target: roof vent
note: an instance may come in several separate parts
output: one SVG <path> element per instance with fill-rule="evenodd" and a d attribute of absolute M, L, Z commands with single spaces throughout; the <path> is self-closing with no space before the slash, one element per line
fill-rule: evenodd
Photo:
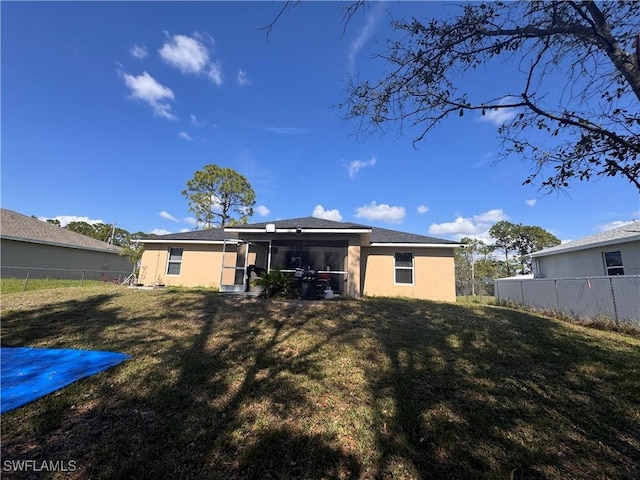
<path fill-rule="evenodd" d="M 275 224 L 271 223 L 266 225 L 266 232 L 270 233 L 274 233 L 276 231 L 276 227 Z"/>

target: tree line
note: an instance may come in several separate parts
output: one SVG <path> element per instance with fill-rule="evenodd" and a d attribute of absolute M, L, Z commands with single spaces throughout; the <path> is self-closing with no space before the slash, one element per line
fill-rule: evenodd
<path fill-rule="evenodd" d="M 491 227 L 489 233 L 494 240 L 493 244 L 487 244 L 481 240 L 465 237 L 460 240 L 466 247 L 457 250 L 455 254 L 456 280 L 456 289 L 458 295 L 493 295 L 493 280 L 497 278 L 509 277 L 515 274 L 527 274 L 532 272 L 530 253 L 561 244 L 560 240 L 552 234 L 538 226 L 531 226 L 504 221 L 500 221 Z M 497 251 L 501 257 L 496 256 Z"/>
<path fill-rule="evenodd" d="M 58 219 L 46 219 L 46 222 L 57 226 L 116 246 L 121 248 L 120 254 L 128 258 L 136 267 L 142 256 L 143 250 L 143 244 L 134 241 L 133 239 L 154 236 L 140 231 L 133 233 L 119 227 L 102 223 L 90 223 L 83 221 L 78 221 L 70 222 L 63 227 L 61 223 Z"/>

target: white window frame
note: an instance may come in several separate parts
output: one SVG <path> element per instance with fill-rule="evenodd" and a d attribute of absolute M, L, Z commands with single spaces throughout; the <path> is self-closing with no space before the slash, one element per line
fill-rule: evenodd
<path fill-rule="evenodd" d="M 165 271 L 166 271 L 166 275 L 173 276 L 180 276 L 182 270 L 181 266 L 183 258 L 184 252 L 184 248 L 180 247 L 169 247 L 168 250 L 167 263 Z M 171 254 L 172 250 L 181 250 L 180 259 L 179 261 L 171 260 Z M 179 264 L 179 273 L 169 273 L 169 267 L 173 264 Z"/>
<path fill-rule="evenodd" d="M 405 286 L 411 286 L 415 285 L 415 256 L 414 252 L 410 251 L 395 251 L 394 254 L 394 262 L 393 277 L 394 285 Z M 396 261 L 397 263 L 396 254 L 411 254 L 411 267 L 397 266 Z M 401 282 L 397 282 L 397 270 L 411 270 L 411 283 Z"/>
<path fill-rule="evenodd" d="M 606 275 L 611 276 L 624 275 L 624 263 L 622 257 L 622 252 L 620 249 L 615 251 L 609 251 L 603 252 L 603 261 Z M 619 254 L 620 258 L 620 265 L 616 265 L 608 266 L 607 263 L 607 254 Z M 622 274 L 614 274 L 610 273 L 610 269 L 622 269 Z"/>

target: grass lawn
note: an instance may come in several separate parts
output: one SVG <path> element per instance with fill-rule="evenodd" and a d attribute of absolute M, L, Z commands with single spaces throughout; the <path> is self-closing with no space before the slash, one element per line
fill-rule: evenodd
<path fill-rule="evenodd" d="M 461 305 L 398 299 L 375 299 L 315 302 L 230 299 L 204 290 L 132 290 L 115 287 L 63 289 L 2 295 L 1 345 L 110 350 L 131 354 L 133 359 L 2 416 L 2 475 L 8 475 L 6 460 L 75 461 L 76 472 L 40 474 L 38 478 L 348 479 L 467 479 L 638 479 L 640 470 L 640 339 L 598 331 L 524 312 L 480 304 Z"/>

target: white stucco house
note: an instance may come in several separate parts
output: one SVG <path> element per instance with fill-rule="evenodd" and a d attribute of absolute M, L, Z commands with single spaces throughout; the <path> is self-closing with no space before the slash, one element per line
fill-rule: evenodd
<path fill-rule="evenodd" d="M 640 222 L 635 221 L 629 224 L 574 241 L 568 242 L 561 245 L 541 250 L 531 254 L 534 278 L 557 278 L 603 276 L 632 275 L 640 275 Z"/>

